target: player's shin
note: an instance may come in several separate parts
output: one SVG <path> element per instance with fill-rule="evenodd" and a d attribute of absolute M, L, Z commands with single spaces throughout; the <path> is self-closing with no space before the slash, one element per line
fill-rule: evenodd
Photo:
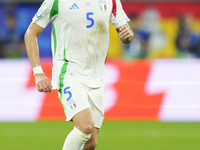
<path fill-rule="evenodd" d="M 82 132 L 75 127 L 74 128 L 68 135 L 66 139 L 62 150 L 80 150 L 83 146 L 86 141 L 90 138 L 91 134 L 86 134 Z"/>

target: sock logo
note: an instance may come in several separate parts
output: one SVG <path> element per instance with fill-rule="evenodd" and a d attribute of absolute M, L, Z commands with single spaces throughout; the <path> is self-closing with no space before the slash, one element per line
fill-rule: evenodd
<path fill-rule="evenodd" d="M 66 100 L 71 108 L 71 109 L 75 110 L 73 109 L 76 109 L 76 105 L 74 100 L 72 98 L 72 93 L 69 91 L 70 87 L 66 87 L 64 90 L 64 93 L 65 95 L 68 94 L 68 98 Z"/>

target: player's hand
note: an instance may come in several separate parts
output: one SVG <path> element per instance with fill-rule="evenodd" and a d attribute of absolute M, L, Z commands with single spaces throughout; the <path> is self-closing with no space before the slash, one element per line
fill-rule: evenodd
<path fill-rule="evenodd" d="M 39 92 L 45 92 L 45 93 L 49 92 L 49 94 L 52 90 L 51 81 L 48 77 L 43 74 L 36 74 L 35 76 L 35 80 L 36 86 Z"/>
<path fill-rule="evenodd" d="M 116 27 L 116 30 L 121 38 L 127 39 L 134 36 L 133 32 L 129 26 L 130 25 L 126 24 L 119 27 Z"/>

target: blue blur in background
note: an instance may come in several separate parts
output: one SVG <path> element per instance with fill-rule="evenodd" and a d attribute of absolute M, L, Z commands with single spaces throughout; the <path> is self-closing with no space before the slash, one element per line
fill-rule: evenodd
<path fill-rule="evenodd" d="M 24 35 L 27 29 L 33 18 L 40 6 L 41 5 L 29 5 L 17 4 L 16 6 L 15 4 L 14 10 L 13 10 L 17 18 L 17 29 L 20 33 Z M 38 42 L 40 50 L 40 57 L 43 58 L 51 58 L 52 55 L 51 50 L 51 22 L 38 37 Z M 3 31 L 6 29 L 6 26 L 4 21 L 6 17 L 6 7 L 5 5 L 1 5 L 0 8 L 0 17 L 2 21 L 0 21 L 0 30 Z M 26 55 L 25 57 L 27 57 Z"/>

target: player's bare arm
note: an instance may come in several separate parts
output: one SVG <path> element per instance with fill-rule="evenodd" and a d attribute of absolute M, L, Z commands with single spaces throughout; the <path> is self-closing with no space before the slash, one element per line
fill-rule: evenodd
<path fill-rule="evenodd" d="M 120 39 L 124 44 L 128 44 L 132 42 L 134 34 L 132 30 L 131 29 L 128 24 L 123 25 L 121 26 L 116 28 L 116 30 L 118 33 L 120 37 Z"/>
<path fill-rule="evenodd" d="M 38 45 L 37 38 L 39 35 L 44 29 L 35 23 L 31 23 L 29 27 L 26 32 L 25 37 L 25 43 L 28 56 L 33 69 L 34 68 L 40 66 L 41 66 L 39 55 L 39 50 Z M 51 82 L 49 78 L 45 76 L 45 74 L 41 72 L 39 72 L 33 75 L 35 75 L 35 81 L 38 91 L 43 92 L 51 92 L 52 90 Z"/>

